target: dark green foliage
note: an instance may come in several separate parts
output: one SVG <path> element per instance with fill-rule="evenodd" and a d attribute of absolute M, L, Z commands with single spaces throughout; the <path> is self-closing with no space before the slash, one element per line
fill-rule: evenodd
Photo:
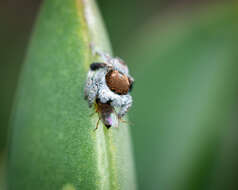
<path fill-rule="evenodd" d="M 167 18 L 158 18 L 144 27 L 142 31 L 132 40 L 127 44 L 131 44 L 124 52 L 127 62 L 131 64 L 131 71 L 135 78 L 134 97 L 134 105 L 130 114 L 135 127 L 131 127 L 135 146 L 135 154 L 139 185 L 140 189 L 192 190 L 199 189 L 227 189 L 224 184 L 232 186 L 231 181 L 219 186 L 222 176 L 228 180 L 227 174 L 220 175 L 224 170 L 217 170 L 218 165 L 226 160 L 221 161 L 221 144 L 226 133 L 233 121 L 237 105 L 238 79 L 237 48 L 238 40 L 237 9 L 230 6 L 221 6 L 221 7 L 201 9 L 194 12 L 190 11 L 179 16 Z M 231 171 L 226 170 L 228 176 L 234 176 Z"/>

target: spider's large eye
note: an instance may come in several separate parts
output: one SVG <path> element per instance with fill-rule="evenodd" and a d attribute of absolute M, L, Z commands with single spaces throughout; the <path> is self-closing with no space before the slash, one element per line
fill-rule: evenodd
<path fill-rule="evenodd" d="M 122 95 L 123 95 L 127 94 L 130 88 L 130 84 L 129 80 L 127 76 L 115 70 L 110 70 L 106 75 L 106 82 L 108 86 L 110 89 L 111 90 L 117 94 Z"/>

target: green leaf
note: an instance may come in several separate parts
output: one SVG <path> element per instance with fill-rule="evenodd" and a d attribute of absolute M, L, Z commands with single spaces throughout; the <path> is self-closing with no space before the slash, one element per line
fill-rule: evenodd
<path fill-rule="evenodd" d="M 5 190 L 6 188 L 6 156 L 5 152 L 1 152 L 0 155 L 0 190 Z"/>
<path fill-rule="evenodd" d="M 21 76 L 12 117 L 8 174 L 8 185 L 10 190 L 33 190 L 60 189 L 64 190 L 83 189 L 135 189 L 134 171 L 128 127 L 122 123 L 119 128 L 107 130 L 101 123 L 97 132 L 93 132 L 98 116 L 89 117 L 95 110 L 89 109 L 87 103 L 84 99 L 83 90 L 89 65 L 94 59 L 89 45 L 92 41 L 97 47 L 106 52 L 111 52 L 107 37 L 95 4 L 93 0 L 46 0 L 42 6 L 40 13 L 33 35 Z"/>
<path fill-rule="evenodd" d="M 134 91 L 134 104 L 130 113 L 131 119 L 136 127 L 131 129 L 135 145 L 135 156 L 138 174 L 139 189 L 148 189 L 191 190 L 202 189 L 238 189 L 231 185 L 238 176 L 232 166 L 237 168 L 237 154 L 235 158 L 233 153 L 226 155 L 221 155 L 221 143 L 229 130 L 231 134 L 230 125 L 237 126 L 237 122 L 234 118 L 237 114 L 237 100 L 238 80 L 237 47 L 238 41 L 237 6 L 224 5 L 216 7 L 199 8 L 195 11 L 191 10 L 179 15 L 154 19 L 152 23 L 147 24 L 143 30 L 138 33 L 135 38 L 128 42 L 129 46 L 125 50 L 124 54 L 131 66 L 131 70 L 136 80 Z M 223 167 L 230 164 L 229 169 L 222 170 L 219 166 L 223 161 Z M 235 136 L 233 134 L 233 142 L 229 141 L 227 148 L 234 142 Z M 238 148 L 234 144 L 231 151 Z M 232 132 L 237 135 L 237 129 Z M 229 149 L 224 152 L 229 154 Z M 233 163 L 228 164 L 231 159 Z"/>

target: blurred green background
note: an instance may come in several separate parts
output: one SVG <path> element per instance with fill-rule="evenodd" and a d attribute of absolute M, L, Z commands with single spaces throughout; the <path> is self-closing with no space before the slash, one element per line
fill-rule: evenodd
<path fill-rule="evenodd" d="M 238 41 L 238 3 L 234 1 L 212 1 L 160 0 L 122 1 L 97 0 L 113 46 L 114 54 L 124 59 L 127 63 L 136 81 L 133 92 L 134 104 L 129 114 L 132 123 L 131 130 L 139 189 L 193 190 L 200 189 L 238 189 L 238 131 L 237 127 L 238 83 L 238 63 L 237 59 Z M 32 1 L 28 0 L 0 0 L 0 7 L 0 158 L 0 186 L 4 186 L 4 158 L 6 154 L 7 128 L 14 95 L 20 70 L 25 54 L 34 22 L 40 6 L 41 0 Z"/>

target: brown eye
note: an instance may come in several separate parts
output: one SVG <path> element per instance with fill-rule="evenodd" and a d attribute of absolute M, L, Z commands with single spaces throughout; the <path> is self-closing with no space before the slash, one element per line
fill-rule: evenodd
<path fill-rule="evenodd" d="M 114 92 L 120 95 L 124 95 L 128 93 L 130 87 L 130 83 L 127 76 L 115 70 L 110 70 L 106 75 L 106 82 L 109 88 Z"/>

